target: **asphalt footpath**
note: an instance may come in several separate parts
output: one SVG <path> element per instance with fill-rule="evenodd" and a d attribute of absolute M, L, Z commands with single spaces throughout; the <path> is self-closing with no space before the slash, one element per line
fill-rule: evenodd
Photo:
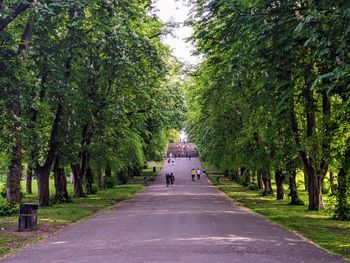
<path fill-rule="evenodd" d="M 76 263 L 89 262 L 105 263 L 112 262 L 190 262 L 213 263 L 217 262 L 272 263 L 299 263 L 303 262 L 312 263 L 338 263 L 343 262 L 339 256 L 333 255 L 281 227 L 271 223 L 244 208 L 234 205 L 232 201 L 211 184 L 203 174 L 200 180 L 191 181 L 191 168 L 201 168 L 199 160 L 182 158 L 169 163 L 166 161 L 162 170 L 156 181 L 143 192 L 139 194 L 133 199 L 107 212 L 101 213 L 85 221 L 67 228 L 43 242 L 24 249 L 20 252 L 4 258 L 0 262 L 32 263 L 45 262 L 72 262 Z M 175 184 L 166 188 L 165 174 L 172 171 L 175 176 Z"/>

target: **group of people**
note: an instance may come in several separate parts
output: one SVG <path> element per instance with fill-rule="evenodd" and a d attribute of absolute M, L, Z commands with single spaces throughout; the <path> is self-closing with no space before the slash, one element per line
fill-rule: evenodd
<path fill-rule="evenodd" d="M 173 185 L 175 181 L 175 177 L 172 171 L 170 174 L 168 172 L 165 177 L 166 177 L 166 186 L 169 187 L 169 185 Z"/>
<path fill-rule="evenodd" d="M 201 174 L 201 170 L 199 168 L 196 170 L 193 168 L 191 171 L 192 181 L 195 181 L 196 174 L 197 176 L 197 180 L 200 180 Z"/>

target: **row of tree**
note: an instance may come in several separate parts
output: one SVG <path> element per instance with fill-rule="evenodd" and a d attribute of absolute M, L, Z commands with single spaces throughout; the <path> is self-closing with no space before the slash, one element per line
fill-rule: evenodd
<path fill-rule="evenodd" d="M 65 171 L 70 168 L 74 176 L 74 197 L 81 197 L 93 192 L 96 186 L 103 187 L 103 176 L 107 184 L 113 172 L 122 176 L 138 174 L 145 161 L 160 159 L 167 144 L 167 130 L 179 127 L 183 110 L 181 105 L 183 94 L 177 87 L 179 67 L 178 63 L 171 58 L 168 47 L 161 43 L 160 38 L 165 31 L 148 0 L 88 0 L 60 0 L 56 1 L 44 0 L 0 1 L 0 126 L 1 164 L 8 163 L 6 191 L 7 201 L 11 203 L 19 203 L 22 197 L 20 183 L 23 175 L 27 178 L 27 192 L 31 192 L 32 179 L 34 175 L 38 178 L 39 205 L 48 205 L 50 201 L 49 180 L 52 171 L 55 179 L 55 201 L 69 201 Z"/>
<path fill-rule="evenodd" d="M 258 0 L 254 1 L 232 0 L 228 1 L 212 0 L 193 0 L 194 8 L 191 21 L 195 29 L 193 40 L 204 57 L 203 61 L 187 83 L 187 94 L 190 102 L 188 124 L 188 130 L 191 137 L 197 144 L 204 158 L 238 178 L 247 173 L 262 181 L 265 193 L 271 192 L 271 174 L 273 170 L 277 186 L 277 198 L 283 198 L 283 183 L 288 177 L 292 204 L 299 204 L 296 181 L 297 170 L 303 170 L 308 192 L 309 210 L 318 210 L 323 208 L 322 185 L 327 174 L 337 172 L 337 201 L 334 217 L 341 219 L 350 219 L 349 197 L 350 187 L 350 89 L 349 85 L 350 75 L 350 24 L 349 20 L 350 6 L 349 1 L 339 0 L 332 1 L 320 0 Z"/>

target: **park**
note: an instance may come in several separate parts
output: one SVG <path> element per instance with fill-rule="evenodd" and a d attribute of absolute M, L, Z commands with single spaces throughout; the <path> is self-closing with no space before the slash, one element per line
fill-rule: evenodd
<path fill-rule="evenodd" d="M 0 0 L 0 262 L 283 262 L 346 262 L 350 260 L 350 35 L 350 4 L 343 0 L 226 0 L 71 0 Z"/>

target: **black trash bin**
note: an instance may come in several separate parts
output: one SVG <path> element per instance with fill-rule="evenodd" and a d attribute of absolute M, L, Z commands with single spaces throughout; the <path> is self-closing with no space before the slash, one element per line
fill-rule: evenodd
<path fill-rule="evenodd" d="M 153 173 L 157 172 L 156 171 L 156 167 L 153 167 Z"/>
<path fill-rule="evenodd" d="M 19 226 L 19 231 L 30 230 L 36 230 L 37 228 L 37 218 L 38 204 L 32 203 L 25 203 L 20 205 Z"/>

